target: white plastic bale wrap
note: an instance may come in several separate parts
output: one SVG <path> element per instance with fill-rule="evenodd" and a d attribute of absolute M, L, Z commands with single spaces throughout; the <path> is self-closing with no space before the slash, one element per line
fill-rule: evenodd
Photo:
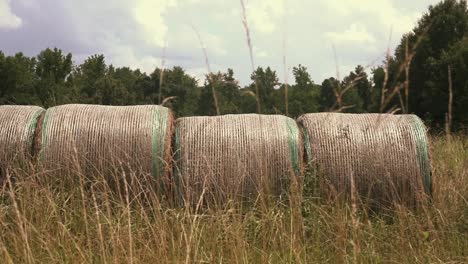
<path fill-rule="evenodd" d="M 429 148 L 425 128 L 422 121 L 415 115 L 366 114 L 317 113 L 303 115 L 297 121 L 303 127 L 306 152 L 309 161 L 318 168 L 318 173 L 323 175 L 328 183 L 336 193 L 350 194 L 353 179 L 355 189 L 364 199 L 381 204 L 386 204 L 396 202 L 413 205 L 432 190 L 431 170 L 429 158 Z"/>
<path fill-rule="evenodd" d="M 254 198 L 261 192 L 276 195 L 282 194 L 292 178 L 299 174 L 302 166 L 302 139 L 297 125 L 294 120 L 283 116 L 275 115 L 266 115 L 246 114 L 244 115 L 230 115 L 211 117 L 193 117 L 179 118 L 176 122 L 176 141 L 175 148 L 177 160 L 178 178 L 176 179 L 185 199 L 189 199 L 196 203 L 203 194 L 205 200 L 214 200 L 220 202 L 230 199 Z"/>
<path fill-rule="evenodd" d="M 78 170 L 87 174 L 96 172 L 105 173 L 122 168 L 127 169 L 131 172 L 152 174 L 156 177 L 162 177 L 168 170 L 168 164 L 170 156 L 171 131 L 173 123 L 173 118 L 170 110 L 164 107 L 154 105 L 130 106 L 72 105 L 56 106 L 47 110 L 44 119 L 42 133 L 40 159 L 46 168 L 53 170 Z"/>
<path fill-rule="evenodd" d="M 37 122 L 44 110 L 40 107 L 34 106 L 18 106 L 2 105 L 0 108 L 0 169 L 14 166 L 20 163 L 27 163 L 33 155 L 34 136 Z"/>

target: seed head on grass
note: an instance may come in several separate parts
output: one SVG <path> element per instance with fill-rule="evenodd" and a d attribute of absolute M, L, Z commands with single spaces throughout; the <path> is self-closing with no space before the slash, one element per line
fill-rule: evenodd
<path fill-rule="evenodd" d="M 256 72 L 255 71 L 255 68 L 253 50 L 252 42 L 251 37 L 250 30 L 247 18 L 247 14 L 245 6 L 244 0 L 240 0 L 242 15 L 242 23 L 244 27 L 247 41 L 247 45 L 249 50 L 249 55 L 252 69 L 252 73 Z M 258 81 L 256 75 L 253 76 L 255 76 L 255 80 L 254 80 L 256 92 L 255 94 L 256 96 L 257 114 L 261 114 L 260 96 L 259 92 Z"/>
<path fill-rule="evenodd" d="M 216 114 L 216 115 L 220 115 L 220 112 L 218 104 L 218 98 L 216 92 L 215 86 L 217 79 L 213 78 L 213 74 L 210 65 L 207 51 L 205 45 L 201 36 L 198 30 L 192 24 L 192 28 L 196 34 L 198 39 L 200 43 L 201 49 L 202 49 L 205 60 L 205 64 L 207 68 L 208 72 L 207 78 L 211 79 L 211 84 L 213 100 L 215 108 Z"/>

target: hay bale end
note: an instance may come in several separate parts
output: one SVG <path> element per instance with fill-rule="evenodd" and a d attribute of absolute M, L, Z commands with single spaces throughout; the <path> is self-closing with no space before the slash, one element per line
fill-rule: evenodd
<path fill-rule="evenodd" d="M 191 117 L 179 118 L 176 122 L 176 139 L 175 148 L 176 154 L 179 186 L 183 196 L 186 200 L 191 199 L 190 203 L 196 203 L 202 197 L 209 203 L 214 201 L 222 204 L 226 200 L 233 199 L 256 198 L 259 193 L 265 193 L 276 196 L 288 191 L 287 187 L 292 178 L 300 174 L 302 166 L 302 138 L 298 126 L 294 120 L 284 116 L 269 115 L 245 114 L 243 115 L 230 115 L 210 117 Z"/>
<path fill-rule="evenodd" d="M 171 111 L 167 108 L 155 105 L 129 106 L 111 106 L 70 104 L 54 107 L 46 111 L 42 129 L 40 159 L 46 168 L 58 170 L 80 170 L 87 175 L 98 173 L 111 173 L 117 169 L 124 169 L 131 173 L 142 173 L 151 174 L 157 178 L 166 178 L 169 171 L 171 135 L 173 124 L 173 117 Z"/>
<path fill-rule="evenodd" d="M 305 147 L 308 161 L 315 167 L 335 193 L 350 194 L 353 185 L 362 198 L 374 204 L 382 205 L 396 202 L 412 206 L 432 192 L 432 184 L 428 142 L 425 126 L 416 115 L 364 114 L 317 113 L 303 115 L 298 120 L 298 124 L 302 127 L 305 139 Z"/>
<path fill-rule="evenodd" d="M 26 163 L 30 161 L 34 153 L 34 136 L 37 123 L 41 116 L 45 112 L 43 108 L 35 106 L 26 106 L 2 105 L 0 108 L 0 168 L 3 172 L 7 168 Z"/>

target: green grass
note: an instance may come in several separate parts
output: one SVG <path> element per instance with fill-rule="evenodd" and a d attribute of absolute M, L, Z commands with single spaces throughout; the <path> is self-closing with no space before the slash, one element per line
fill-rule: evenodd
<path fill-rule="evenodd" d="M 0 192 L 0 263 L 222 263 L 321 263 L 325 262 L 396 263 L 468 262 L 468 137 L 454 137 L 450 141 L 436 136 L 432 141 L 432 157 L 434 172 L 434 194 L 432 202 L 415 211 L 411 211 L 397 206 L 392 212 L 369 214 L 352 203 L 334 202 L 313 195 L 295 196 L 278 203 L 263 201 L 249 207 L 230 202 L 220 208 L 197 210 L 193 207 L 171 206 L 154 192 L 141 187 L 146 184 L 131 182 L 124 186 L 121 192 L 113 192 L 107 183 L 101 179 L 90 180 L 78 175 L 58 177 L 51 177 L 49 173 L 33 169 L 12 172 L 11 185 L 6 182 Z"/>

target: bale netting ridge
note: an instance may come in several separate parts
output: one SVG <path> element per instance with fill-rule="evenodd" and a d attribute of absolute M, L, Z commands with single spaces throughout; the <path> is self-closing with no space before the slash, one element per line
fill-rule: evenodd
<path fill-rule="evenodd" d="M 245 115 L 230 115 L 211 117 L 191 117 L 179 118 L 176 122 L 176 137 L 175 148 L 177 160 L 177 167 L 176 180 L 180 191 L 186 201 L 192 204 L 198 202 L 203 198 L 204 203 L 212 204 L 218 202 L 222 205 L 226 200 L 234 200 L 243 201 L 257 198 L 259 194 L 266 194 L 270 197 L 276 197 L 289 192 L 290 181 L 301 173 L 303 154 L 303 147 L 301 133 L 295 121 L 285 116 L 271 115 L 243 114 Z"/>
<path fill-rule="evenodd" d="M 6 168 L 15 166 L 16 165 L 26 164 L 30 161 L 33 154 L 34 136 L 38 120 L 44 112 L 43 108 L 35 106 L 24 106 L 2 105 L 0 108 L 0 179 Z"/>
<path fill-rule="evenodd" d="M 335 194 L 349 195 L 351 191 L 356 191 L 364 201 L 377 206 L 391 205 L 397 203 L 413 207 L 417 205 L 423 198 L 431 195 L 432 189 L 431 168 L 429 156 L 429 149 L 425 126 L 416 115 L 364 114 L 316 113 L 303 115 L 298 119 L 298 123 L 302 127 L 305 139 L 305 147 L 309 164 L 316 169 L 317 176 L 326 181 L 321 183 L 326 185 L 328 190 Z"/>
<path fill-rule="evenodd" d="M 169 171 L 171 135 L 173 124 L 173 116 L 169 109 L 155 105 L 129 106 L 109 106 L 72 104 L 59 106 L 48 109 L 44 117 L 42 133 L 40 159 L 45 167 L 49 169 L 58 170 L 62 172 L 75 170 L 80 173 L 89 174 L 101 173 L 106 174 L 115 172 L 123 169 L 131 174 L 140 173 L 152 174 L 156 178 L 166 177 Z"/>

